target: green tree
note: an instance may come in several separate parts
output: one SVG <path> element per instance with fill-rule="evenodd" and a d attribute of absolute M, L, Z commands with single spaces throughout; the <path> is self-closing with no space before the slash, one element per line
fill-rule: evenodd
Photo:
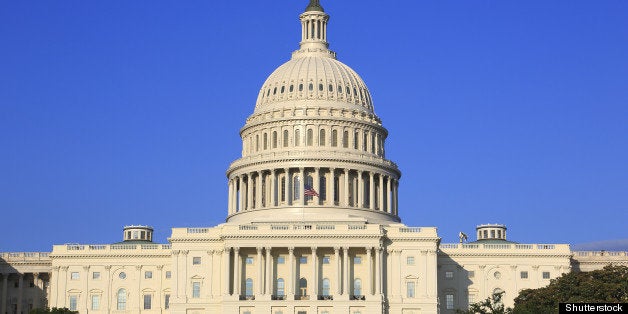
<path fill-rule="evenodd" d="M 48 308 L 42 309 L 34 309 L 30 311 L 30 314 L 69 314 L 80 313 L 77 311 L 72 311 L 67 308 L 59 308 L 53 307 L 52 309 Z"/>
<path fill-rule="evenodd" d="M 506 292 L 502 291 L 493 293 L 492 296 L 482 301 L 477 302 L 469 305 L 469 309 L 465 310 L 457 310 L 456 312 L 460 314 L 507 314 L 511 313 L 512 309 L 510 308 L 506 308 L 502 302 L 503 294 Z"/>
<path fill-rule="evenodd" d="M 549 285 L 545 287 L 537 289 L 526 289 L 521 291 L 518 297 L 515 298 L 515 303 L 513 313 L 517 314 L 536 313 L 557 313 L 559 303 L 604 302 L 612 303 L 623 302 L 628 302 L 628 267 L 624 266 L 607 266 L 602 269 L 589 272 L 573 272 L 565 274 L 558 278 L 551 280 Z"/>

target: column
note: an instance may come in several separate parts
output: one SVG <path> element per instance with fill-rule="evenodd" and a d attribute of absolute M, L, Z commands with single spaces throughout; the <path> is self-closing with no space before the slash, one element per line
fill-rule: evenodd
<path fill-rule="evenodd" d="M 247 210 L 252 210 L 254 205 L 253 200 L 254 200 L 253 195 L 254 182 L 253 179 L 253 174 L 252 172 L 247 174 Z"/>
<path fill-rule="evenodd" d="M 273 207 L 277 206 L 277 201 L 278 189 L 277 182 L 276 171 L 274 168 L 272 171 L 271 169 L 270 184 L 271 202 L 269 207 Z"/>
<path fill-rule="evenodd" d="M 365 295 L 373 295 L 373 288 L 374 284 L 373 279 L 373 272 L 372 253 L 372 247 L 366 247 L 367 259 L 368 278 L 367 283 L 366 291 Z"/>
<path fill-rule="evenodd" d="M 39 302 L 41 298 L 41 296 L 43 296 L 45 292 L 39 284 L 39 273 L 35 272 L 34 274 L 33 272 L 33 284 L 35 288 L 39 288 L 39 290 L 42 290 L 41 294 L 37 294 L 37 295 L 33 297 L 33 309 L 38 308 L 40 307 Z"/>
<path fill-rule="evenodd" d="M 402 275 L 401 270 L 402 264 L 402 260 L 401 256 L 402 250 L 398 249 L 393 251 L 394 255 L 396 255 L 397 272 L 396 276 L 394 280 L 395 283 L 397 296 L 402 296 L 402 291 L 401 293 L 402 287 L 401 288 Z M 425 283 L 429 282 L 426 280 L 424 280 Z"/>
<path fill-rule="evenodd" d="M 3 278 L 2 287 L 2 292 L 0 308 L 0 313 L 4 314 L 8 311 L 6 310 L 7 300 L 8 279 L 9 274 L 7 273 L 2 273 Z M 58 271 L 58 265 L 57 268 L 53 267 L 53 271 Z"/>
<path fill-rule="evenodd" d="M 18 273 L 18 290 L 17 309 L 17 313 L 22 313 L 22 308 L 23 290 L 23 283 L 24 275 L 20 273 Z"/>
<path fill-rule="evenodd" d="M 179 270 L 179 257 L 180 251 L 178 250 L 174 250 L 172 251 L 173 257 L 173 267 L 172 269 L 175 276 L 174 281 L 174 288 L 173 286 L 174 292 L 174 297 L 179 298 L 181 294 L 180 292 L 178 276 Z"/>
<path fill-rule="evenodd" d="M 83 276 L 82 274 L 83 288 L 84 293 L 83 296 L 83 302 L 85 306 L 85 310 L 90 309 L 89 304 L 90 299 L 89 292 L 89 272 L 90 266 L 83 266 L 84 274 Z M 78 304 L 76 305 L 80 308 Z"/>
<path fill-rule="evenodd" d="M 209 299 L 213 298 L 213 288 L 214 280 L 213 276 L 214 270 L 214 255 L 215 251 L 210 249 L 207 253 L 209 257 L 208 274 L 208 282 L 207 284 L 208 288 L 207 295 Z"/>
<path fill-rule="evenodd" d="M 295 275 L 294 252 L 294 247 L 290 247 L 288 248 L 289 252 L 290 274 L 289 279 L 287 282 L 289 290 L 288 294 L 289 298 L 289 300 L 294 300 L 295 279 Z"/>
<path fill-rule="evenodd" d="M 304 169 L 302 166 L 300 169 L 299 167 L 300 174 L 299 187 L 299 191 L 300 195 L 298 196 L 300 201 L 300 205 L 304 206 L 305 204 L 304 188 L 305 174 Z"/>
<path fill-rule="evenodd" d="M 397 208 L 398 202 L 397 204 L 398 186 L 398 182 L 399 181 L 395 180 L 393 182 L 393 195 L 392 199 L 393 203 L 392 208 L 394 216 L 395 215 L 397 215 Z"/>
<path fill-rule="evenodd" d="M 243 202 L 244 198 L 243 193 L 243 182 L 242 177 L 240 174 L 237 178 L 237 185 L 236 189 L 237 193 L 237 204 L 235 209 L 233 209 L 239 211 L 237 212 L 243 211 L 243 206 L 244 208 Z"/>
<path fill-rule="evenodd" d="M 340 296 L 342 293 L 341 287 L 342 285 L 341 266 L 340 261 L 340 256 L 339 252 L 340 248 L 338 247 L 334 247 L 334 257 L 336 265 L 335 264 L 336 278 L 335 284 L 336 288 L 336 296 Z"/>
<path fill-rule="evenodd" d="M 263 175 L 262 171 L 259 171 L 257 175 L 256 182 L 256 199 L 255 197 L 256 203 L 255 208 L 258 209 L 262 208 L 262 203 L 263 205 L 262 199 L 262 195 L 263 195 L 262 191 L 262 187 Z"/>
<path fill-rule="evenodd" d="M 391 189 L 392 179 L 389 175 L 388 177 L 387 188 L 387 195 L 386 193 L 387 199 L 387 205 L 386 210 L 387 212 L 392 214 L 393 212 L 391 208 L 392 208 L 392 200 L 391 202 L 392 196 Z"/>
<path fill-rule="evenodd" d="M 109 309 L 111 308 L 110 303 L 112 299 L 111 295 L 112 291 L 110 290 L 113 288 L 108 286 L 106 289 L 106 295 L 104 296 L 105 300 L 103 300 L 102 304 L 104 305 L 104 309 L 103 309 L 105 313 L 109 313 Z M 103 268 L 105 268 L 105 274 L 104 281 L 108 283 L 110 282 L 111 272 L 112 265 L 107 265 Z"/>
<path fill-rule="evenodd" d="M 226 296 L 230 294 L 229 284 L 230 282 L 230 254 L 231 248 L 225 247 L 223 251 L 222 252 L 222 270 L 223 268 L 222 274 L 223 272 L 222 277 L 223 295 Z"/>
<path fill-rule="evenodd" d="M 59 282 L 60 282 L 58 286 L 58 301 L 57 306 L 60 307 L 67 307 L 67 300 L 66 296 L 67 284 L 68 273 L 67 273 L 69 266 L 62 266 L 60 270 Z"/>
<path fill-rule="evenodd" d="M 332 206 L 336 204 L 334 203 L 335 197 L 335 192 L 336 194 L 335 187 L 335 168 L 330 168 L 330 180 L 328 180 L 328 184 L 327 185 L 330 192 L 328 193 L 327 194 L 327 204 Z"/>
<path fill-rule="evenodd" d="M 312 284 L 312 292 L 310 293 L 311 297 L 310 300 L 318 300 L 318 263 L 317 246 L 316 248 L 315 246 L 311 248 L 312 252 Z"/>
<path fill-rule="evenodd" d="M 379 183 L 378 200 L 379 198 L 378 205 L 378 210 L 383 211 L 384 207 L 383 202 L 384 198 L 383 197 L 383 187 L 384 189 L 383 180 L 383 175 L 381 174 L 378 175 L 379 179 Z"/>
<path fill-rule="evenodd" d="M 365 187 L 364 189 L 363 171 L 358 170 L 358 179 L 357 198 L 357 206 L 355 207 L 362 208 L 363 208 L 365 202 L 364 197 L 364 193 Z"/>
<path fill-rule="evenodd" d="M 375 250 L 376 255 L 375 266 L 375 291 L 376 296 L 381 294 L 381 285 L 382 263 L 382 248 L 380 247 L 376 247 Z"/>
<path fill-rule="evenodd" d="M 316 192 L 320 194 L 322 192 L 320 189 L 320 168 L 316 166 L 313 178 L 313 187 Z M 320 205 L 320 197 L 313 197 L 314 203 L 314 204 L 319 205 Z"/>
<path fill-rule="evenodd" d="M 233 192 L 232 181 L 233 180 L 229 179 L 228 184 L 228 215 L 234 214 L 233 213 L 233 209 L 232 205 L 233 197 Z"/>
<path fill-rule="evenodd" d="M 349 169 L 346 169 L 345 167 L 344 172 L 345 179 L 344 186 L 343 204 L 346 208 L 347 207 L 349 206 L 349 193 L 350 195 L 349 186 Z"/>
<path fill-rule="evenodd" d="M 289 205 L 291 204 L 290 199 L 290 189 L 289 191 L 290 181 L 289 168 L 284 168 L 285 178 L 284 182 L 284 186 L 285 196 L 284 194 L 285 201 L 285 205 Z"/>
<path fill-rule="evenodd" d="M 264 280 L 263 271 L 262 252 L 263 248 L 261 247 L 257 247 L 257 281 L 255 295 L 256 295 L 256 299 L 259 300 L 259 298 L 263 292 L 263 282 Z"/>
<path fill-rule="evenodd" d="M 179 281 L 179 289 L 182 293 L 182 296 L 187 296 L 188 294 L 187 290 L 189 286 L 187 280 L 188 276 L 187 275 L 188 260 L 187 258 L 189 251 L 187 250 L 182 250 L 180 256 L 182 260 L 183 261 L 179 263 L 179 269 L 178 273 L 181 275 L 177 276 L 177 277 Z"/>
<path fill-rule="evenodd" d="M 374 195 L 375 193 L 374 178 L 374 174 L 373 172 L 369 172 L 369 206 L 370 210 L 374 210 L 375 206 L 375 202 L 374 201 L 376 196 Z"/>
<path fill-rule="evenodd" d="M 271 247 L 266 247 L 266 288 L 265 292 L 267 296 L 272 296 L 273 292 L 273 276 L 272 271 L 273 267 L 273 263 L 271 251 Z"/>
<path fill-rule="evenodd" d="M 343 247 L 343 295 L 348 296 L 350 296 L 349 287 L 349 259 L 348 252 L 349 248 L 347 247 Z"/>
<path fill-rule="evenodd" d="M 241 294 L 240 292 L 241 286 L 241 281 L 240 274 L 242 267 L 241 262 L 241 258 L 239 254 L 239 247 L 234 247 L 234 279 L 233 286 L 234 292 L 233 294 L 239 298 Z"/>

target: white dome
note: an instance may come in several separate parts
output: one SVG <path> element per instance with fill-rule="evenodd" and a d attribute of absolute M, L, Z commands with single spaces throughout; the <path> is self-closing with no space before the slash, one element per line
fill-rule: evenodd
<path fill-rule="evenodd" d="M 331 103 L 336 107 L 354 110 L 365 110 L 369 113 L 373 113 L 373 107 L 370 94 L 364 82 L 354 70 L 334 58 L 332 54 L 311 53 L 296 51 L 291 60 L 278 67 L 266 80 L 259 93 L 255 109 L 255 113 L 278 109 L 278 107 L 293 106 L 295 101 L 315 101 L 319 103 Z"/>

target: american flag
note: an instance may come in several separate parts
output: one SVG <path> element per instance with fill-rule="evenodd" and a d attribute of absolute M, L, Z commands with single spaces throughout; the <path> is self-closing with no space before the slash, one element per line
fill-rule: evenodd
<path fill-rule="evenodd" d="M 307 196 L 317 196 L 318 198 L 319 194 L 313 189 L 314 188 L 308 185 L 305 185 L 304 188 L 304 195 Z"/>

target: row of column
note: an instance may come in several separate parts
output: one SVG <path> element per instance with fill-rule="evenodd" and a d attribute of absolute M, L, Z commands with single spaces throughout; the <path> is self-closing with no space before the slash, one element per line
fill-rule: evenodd
<path fill-rule="evenodd" d="M 273 247 L 257 247 L 257 277 L 253 287 L 255 296 L 277 297 L 274 284 L 277 276 L 273 273 L 275 258 L 272 253 Z M 242 269 L 243 257 L 240 253 L 241 248 L 237 247 L 226 248 L 223 254 L 223 273 L 228 275 L 223 278 L 224 295 L 245 296 L 241 290 L 243 279 Z M 348 298 L 352 296 L 351 288 L 351 273 L 352 263 L 349 254 L 350 247 L 334 247 L 335 287 L 334 291 L 336 296 Z M 366 251 L 367 270 L 368 274 L 366 291 L 368 295 L 381 295 L 383 288 L 383 256 L 381 247 L 367 247 L 362 249 Z M 296 274 L 297 266 L 294 247 L 288 247 L 289 271 L 288 277 L 285 283 L 285 295 L 290 299 L 300 295 L 298 288 L 299 279 Z M 319 295 L 319 283 L 322 279 L 319 271 L 320 259 L 317 253 L 318 247 L 310 247 L 312 260 L 311 264 L 312 270 L 311 286 L 306 287 L 310 292 L 310 299 L 317 300 Z M 234 261 L 231 261 L 231 251 L 233 251 Z M 330 296 L 335 295 L 330 290 Z M 261 259 L 265 254 L 265 260 Z"/>
<path fill-rule="evenodd" d="M 381 211 L 398 216 L 398 180 L 392 176 L 366 171 L 357 170 L 329 168 L 301 168 L 295 171 L 290 168 L 257 171 L 232 177 L 229 181 L 229 215 L 242 211 L 280 206 L 304 205 L 320 205 L 364 208 Z M 304 196 L 305 179 L 311 176 L 314 190 L 320 195 L 308 202 Z M 325 186 L 321 186 L 320 178 L 324 178 Z M 295 181 L 300 185 L 295 188 Z M 350 187 L 352 178 L 354 186 Z M 293 179 L 299 177 L 298 181 Z"/>
<path fill-rule="evenodd" d="M 46 296 L 46 291 L 44 291 L 44 280 L 40 278 L 39 273 L 29 273 L 25 274 L 21 273 L 2 273 L 2 285 L 1 283 L 2 290 L 2 294 L 0 298 L 0 313 L 8 313 L 7 309 L 9 300 L 8 295 L 8 280 L 10 275 L 14 275 L 17 276 L 17 313 L 21 313 L 23 311 L 27 311 L 30 309 L 23 309 L 22 306 L 24 295 L 24 277 L 30 274 L 33 278 L 33 287 L 39 289 L 38 293 L 42 294 L 38 296 L 33 296 L 32 301 L 33 301 L 32 308 L 39 308 L 45 306 L 45 304 L 41 304 L 41 299 Z"/>

